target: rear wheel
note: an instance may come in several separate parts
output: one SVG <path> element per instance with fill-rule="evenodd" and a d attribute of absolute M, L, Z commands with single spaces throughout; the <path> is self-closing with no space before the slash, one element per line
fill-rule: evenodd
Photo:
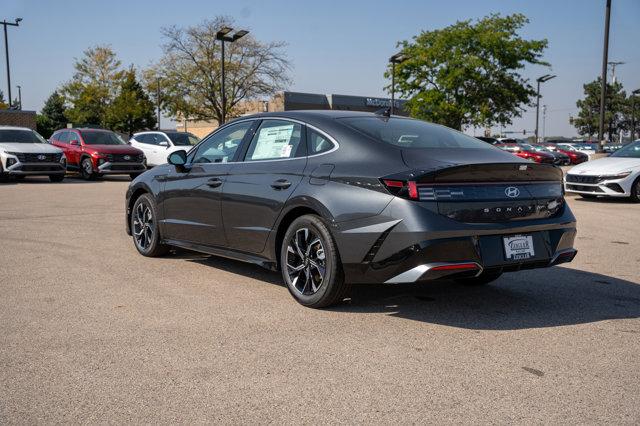
<path fill-rule="evenodd" d="M 83 179 L 88 180 L 92 180 L 96 178 L 96 173 L 94 173 L 93 166 L 91 159 L 87 157 L 83 159 L 80 165 L 80 174 Z"/>
<path fill-rule="evenodd" d="M 169 247 L 161 243 L 155 203 L 151 196 L 147 194 L 143 194 L 137 199 L 131 212 L 130 225 L 135 247 L 143 256 L 152 257 L 160 256 L 169 252 Z"/>
<path fill-rule="evenodd" d="M 55 183 L 62 182 L 65 176 L 62 174 L 58 174 L 60 175 L 49 175 L 49 177 L 50 181 Z"/>
<path fill-rule="evenodd" d="M 280 261 L 283 278 L 292 296 L 302 305 L 315 308 L 323 308 L 341 301 L 350 287 L 345 281 L 340 259 L 336 244 L 329 230 L 320 218 L 314 215 L 306 215 L 298 218 L 290 225 L 284 237 L 280 252 Z"/>
<path fill-rule="evenodd" d="M 457 279 L 455 281 L 461 284 L 469 286 L 480 286 L 488 284 L 498 279 L 502 274 L 502 272 L 483 272 L 477 277 Z"/>

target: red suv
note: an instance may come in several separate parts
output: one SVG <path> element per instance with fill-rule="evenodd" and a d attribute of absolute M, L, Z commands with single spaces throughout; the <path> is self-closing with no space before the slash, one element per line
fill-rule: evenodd
<path fill-rule="evenodd" d="M 77 129 L 60 129 L 51 136 L 50 143 L 63 150 L 66 157 L 68 170 L 78 170 L 83 178 L 89 180 L 107 174 L 129 174 L 133 179 L 146 170 L 144 155 L 142 151 L 130 146 L 115 133 L 107 130 L 83 128 Z"/>

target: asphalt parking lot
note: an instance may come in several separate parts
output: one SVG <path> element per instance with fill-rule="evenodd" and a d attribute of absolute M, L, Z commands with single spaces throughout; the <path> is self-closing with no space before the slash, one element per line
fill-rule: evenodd
<path fill-rule="evenodd" d="M 111 178 L 88 183 L 70 178 L 60 185 L 36 177 L 20 183 L 0 183 L 0 423 L 167 423 L 171 422 L 278 423 L 370 422 L 383 423 L 640 423 L 640 205 L 617 201 L 589 201 L 572 197 L 568 200 L 578 220 L 577 258 L 572 265 L 508 274 L 486 288 L 468 288 L 446 283 L 414 286 L 356 286 L 350 301 L 329 310 L 313 310 L 297 305 L 280 282 L 279 274 L 239 262 L 185 252 L 154 260 L 139 256 L 123 228 L 124 193 L 129 179 Z"/>

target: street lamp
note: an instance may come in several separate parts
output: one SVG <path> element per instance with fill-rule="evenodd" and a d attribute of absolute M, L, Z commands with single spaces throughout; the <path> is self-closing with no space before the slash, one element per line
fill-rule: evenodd
<path fill-rule="evenodd" d="M 605 107 L 607 87 L 607 70 L 608 60 L 609 38 L 610 20 L 611 4 L 611 0 L 606 0 L 605 13 L 605 21 L 604 38 L 603 53 L 601 77 L 601 89 L 600 98 L 599 119 L 598 144 L 599 142 L 598 152 L 603 152 L 604 129 L 605 121 Z"/>
<path fill-rule="evenodd" d="M 555 75 L 546 74 L 536 79 L 537 83 L 536 114 L 535 138 L 535 142 L 538 143 L 539 141 L 538 134 L 539 136 L 539 111 L 540 89 L 540 84 L 550 80 L 556 77 Z"/>
<path fill-rule="evenodd" d="M 14 23 L 8 22 L 5 20 L 0 23 L 4 26 L 5 49 L 6 61 L 7 75 L 8 93 L 8 97 L 9 109 L 12 105 L 11 84 L 10 77 L 9 54 L 8 43 L 7 26 L 14 26 L 18 27 L 20 22 L 22 21 L 22 18 L 16 18 Z"/>
<path fill-rule="evenodd" d="M 229 27 L 222 27 L 216 34 L 216 39 L 221 41 L 221 75 L 222 97 L 222 112 L 221 121 L 220 125 L 224 124 L 226 120 L 226 101 L 225 78 L 225 42 L 234 42 L 246 35 L 250 31 L 242 30 L 237 31 L 232 35 L 229 34 L 234 30 Z"/>
<path fill-rule="evenodd" d="M 640 94 L 640 89 L 636 89 L 631 92 L 631 141 L 634 141 L 635 135 L 635 97 Z"/>
<path fill-rule="evenodd" d="M 19 105 L 19 109 L 21 110 L 23 109 L 22 106 L 21 88 L 21 86 L 19 85 L 15 86 L 18 88 L 18 93 Z"/>
<path fill-rule="evenodd" d="M 399 52 L 390 57 L 389 61 L 392 65 L 392 75 L 391 94 L 391 98 L 390 115 L 394 115 L 395 103 L 395 65 L 403 62 L 407 60 L 408 56 L 401 52 Z"/>

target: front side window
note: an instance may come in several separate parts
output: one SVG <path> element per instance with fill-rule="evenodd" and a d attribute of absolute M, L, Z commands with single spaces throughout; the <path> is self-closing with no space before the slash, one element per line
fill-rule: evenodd
<path fill-rule="evenodd" d="M 121 137 L 116 134 L 111 132 L 101 131 L 82 131 L 81 134 L 85 144 L 88 145 L 126 145 L 126 143 Z"/>
<path fill-rule="evenodd" d="M 232 161 L 236 151 L 253 122 L 251 121 L 245 121 L 235 124 L 231 124 L 209 136 L 198 148 L 193 158 L 192 163 L 215 163 Z"/>
<path fill-rule="evenodd" d="M 69 141 L 69 133 L 71 132 L 65 131 L 58 133 L 55 137 L 56 140 L 61 143 L 68 143 Z"/>
<path fill-rule="evenodd" d="M 46 143 L 46 140 L 36 132 L 31 130 L 11 129 L 0 129 L 0 143 Z"/>
<path fill-rule="evenodd" d="M 495 149 L 490 145 L 475 138 L 454 130 L 447 127 L 418 120 L 381 117 L 351 117 L 339 119 L 345 125 L 367 135 L 373 139 L 405 149 L 457 148 L 476 149 Z"/>
<path fill-rule="evenodd" d="M 245 161 L 254 161 L 292 158 L 300 155 L 302 136 L 302 125 L 284 120 L 264 120 L 255 134 L 246 154 Z"/>

